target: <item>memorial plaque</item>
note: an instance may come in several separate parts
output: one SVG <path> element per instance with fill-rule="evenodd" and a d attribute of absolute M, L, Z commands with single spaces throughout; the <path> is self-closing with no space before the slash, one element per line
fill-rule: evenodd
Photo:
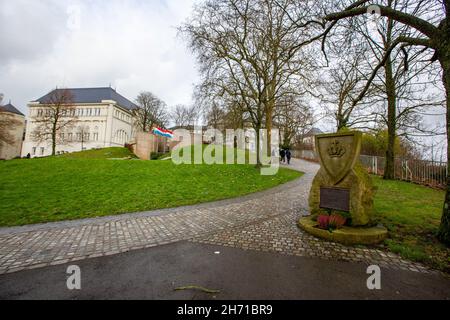
<path fill-rule="evenodd" d="M 320 208 L 336 210 L 348 212 L 350 211 L 350 189 L 342 188 L 320 187 Z"/>

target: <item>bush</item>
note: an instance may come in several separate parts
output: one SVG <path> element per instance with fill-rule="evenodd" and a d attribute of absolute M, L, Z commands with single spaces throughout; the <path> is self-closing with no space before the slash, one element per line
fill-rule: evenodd
<path fill-rule="evenodd" d="M 330 216 L 328 215 L 319 215 L 317 219 L 318 225 L 319 228 L 322 229 L 326 230 L 328 229 Z"/>
<path fill-rule="evenodd" d="M 126 143 L 124 146 L 126 148 L 132 153 L 134 152 L 133 148 L 133 144 Z"/>
<path fill-rule="evenodd" d="M 319 229 L 329 230 L 331 230 L 330 231 L 342 228 L 345 224 L 347 219 L 344 217 L 338 214 L 335 214 L 331 215 L 319 215 L 317 219 Z"/>
<path fill-rule="evenodd" d="M 150 157 L 151 160 L 158 160 L 158 159 L 160 155 L 158 152 L 151 152 Z"/>
<path fill-rule="evenodd" d="M 340 215 L 331 215 L 329 219 L 329 225 L 328 223 L 329 229 L 333 230 L 342 228 L 345 224 L 347 219 Z"/>

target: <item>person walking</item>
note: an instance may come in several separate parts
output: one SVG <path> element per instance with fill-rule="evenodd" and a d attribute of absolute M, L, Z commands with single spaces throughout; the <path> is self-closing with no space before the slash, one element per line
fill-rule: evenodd
<path fill-rule="evenodd" d="M 286 156 L 288 165 L 290 165 L 290 163 L 292 155 L 290 150 L 288 148 L 286 151 Z"/>
<path fill-rule="evenodd" d="M 283 149 L 281 149 L 280 152 L 281 162 L 284 163 L 285 163 L 286 159 L 285 161 L 286 151 Z"/>

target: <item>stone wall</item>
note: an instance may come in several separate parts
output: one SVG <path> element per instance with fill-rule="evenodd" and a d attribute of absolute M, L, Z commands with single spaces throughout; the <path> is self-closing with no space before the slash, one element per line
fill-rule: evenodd
<path fill-rule="evenodd" d="M 0 112 L 0 117 L 10 117 L 18 121 L 21 124 L 10 128 L 9 132 L 14 138 L 14 143 L 11 145 L 3 143 L 0 143 L 0 159 L 9 160 L 21 156 L 22 143 L 25 126 L 25 120 L 23 116 L 7 112 Z"/>
<path fill-rule="evenodd" d="M 150 160 L 151 153 L 155 152 L 158 153 L 165 153 L 170 151 L 168 140 L 169 139 L 144 132 L 140 132 L 136 134 L 135 142 L 133 145 L 133 151 L 136 156 L 143 160 Z"/>

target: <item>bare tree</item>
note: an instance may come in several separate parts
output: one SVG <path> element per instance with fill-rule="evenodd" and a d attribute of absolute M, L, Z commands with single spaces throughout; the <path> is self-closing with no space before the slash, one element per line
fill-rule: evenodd
<path fill-rule="evenodd" d="M 144 131 L 149 131 L 155 126 L 159 126 L 163 127 L 167 125 L 169 117 L 167 111 L 167 106 L 164 102 L 151 92 L 141 92 L 138 96 L 136 100 L 138 108 L 133 110 L 133 113 L 136 119 L 136 125 Z"/>
<path fill-rule="evenodd" d="M 373 70 L 366 85 L 357 98 L 362 99 L 367 92 L 380 69 L 384 67 L 391 56 L 392 51 L 397 47 L 404 48 L 411 46 L 417 46 L 425 50 L 431 50 L 433 54 L 431 60 L 439 63 L 442 70 L 442 81 L 446 92 L 447 126 L 447 162 L 450 163 L 450 56 L 450 6 L 450 0 L 431 1 L 417 0 L 411 0 L 406 7 L 398 9 L 383 5 L 377 5 L 376 9 L 382 17 L 388 18 L 401 24 L 405 27 L 405 33 L 396 37 L 385 50 L 383 57 Z M 335 3 L 335 13 L 325 14 L 322 21 L 318 20 L 309 20 L 309 24 L 322 27 L 323 31 L 311 39 L 311 41 L 320 40 L 324 43 L 331 32 L 342 20 L 363 15 L 371 11 L 375 11 L 373 6 L 369 5 L 369 0 L 347 1 L 348 7 L 340 8 L 340 4 Z M 438 238 L 449 246 L 450 242 L 450 169 L 447 179 L 447 189 L 443 209 L 442 219 L 438 234 Z"/>
<path fill-rule="evenodd" d="M 200 115 L 199 109 L 194 106 L 189 107 L 184 105 L 176 105 L 174 109 L 171 114 L 173 122 L 174 122 L 175 126 L 184 127 L 197 125 L 196 124 L 199 119 Z"/>
<path fill-rule="evenodd" d="M 188 36 L 190 48 L 197 54 L 204 80 L 212 87 L 216 87 L 212 91 L 221 96 L 225 95 L 236 105 L 242 108 L 242 115 L 247 116 L 256 132 L 257 150 L 260 150 L 259 139 L 259 130 L 264 127 L 268 130 L 268 144 L 270 146 L 272 122 L 278 99 L 290 91 L 285 88 L 293 88 L 301 92 L 310 81 L 309 75 L 313 60 L 302 51 L 302 39 L 309 35 L 295 31 L 297 25 L 289 19 L 289 12 L 295 11 L 305 16 L 309 14 L 306 3 L 290 0 L 280 1 L 281 9 L 271 0 L 224 0 L 216 1 L 208 0 L 196 8 L 193 18 L 181 28 L 182 33 Z M 260 165 L 259 151 L 257 152 L 257 161 Z M 302 10 L 297 9 L 302 5 Z"/>
<path fill-rule="evenodd" d="M 56 145 L 65 143 L 65 140 L 61 138 L 61 133 L 63 133 L 65 129 L 70 129 L 78 119 L 75 113 L 76 109 L 73 103 L 73 96 L 70 90 L 66 89 L 55 89 L 47 96 L 47 100 L 43 104 L 43 108 L 38 110 L 37 115 L 32 117 L 32 119 L 36 124 L 35 130 L 31 133 L 33 140 L 40 142 L 50 141 L 52 146 L 52 155 L 56 154 Z"/>
<path fill-rule="evenodd" d="M 368 92 L 365 96 L 365 99 L 356 101 L 356 99 L 366 83 L 367 77 L 363 71 L 367 71 L 366 56 L 368 53 L 365 47 L 360 45 L 350 47 L 344 50 L 338 49 L 333 58 L 334 66 L 327 68 L 324 76 L 325 78 L 321 84 L 321 101 L 325 108 L 325 113 L 327 117 L 333 119 L 336 124 L 337 131 L 347 128 L 361 128 L 366 126 L 370 122 L 368 108 L 373 102 L 371 98 L 372 92 Z"/>
<path fill-rule="evenodd" d="M 239 99 L 235 97 L 230 96 L 221 90 L 221 93 L 217 91 L 218 86 L 209 86 L 207 82 L 205 81 L 195 88 L 195 95 L 196 105 L 198 105 L 202 111 L 207 125 L 219 130 L 234 129 L 243 129 L 245 121 L 243 108 L 239 104 Z"/>
<path fill-rule="evenodd" d="M 207 125 L 213 127 L 211 128 L 220 129 L 226 129 L 224 125 L 225 120 L 227 112 L 224 108 L 221 108 L 217 102 L 212 102 L 210 109 L 208 109 L 205 116 L 206 118 Z"/>
<path fill-rule="evenodd" d="M 81 151 L 84 151 L 84 146 L 86 142 L 89 142 L 90 138 L 90 131 L 89 127 L 83 124 L 82 124 L 78 126 L 77 125 L 76 136 L 76 140 L 81 143 L 80 144 Z"/>
<path fill-rule="evenodd" d="M 430 60 L 432 52 L 413 46 L 394 48 L 388 55 L 382 72 L 378 73 L 371 86 L 378 90 L 378 107 L 373 114 L 381 125 L 387 127 L 388 135 L 388 142 L 386 150 L 386 158 L 384 174 L 384 179 L 394 179 L 395 140 L 398 134 L 409 140 L 412 136 L 437 134 L 439 129 L 425 126 L 421 115 L 425 110 L 443 104 L 443 98 L 436 94 L 430 95 L 425 94 L 434 83 L 425 77 L 433 73 L 435 65 Z M 370 47 L 370 52 L 376 59 L 375 66 L 385 56 L 393 40 L 401 36 L 412 35 L 405 26 L 391 18 L 380 19 L 374 28 L 368 28 L 367 19 L 355 16 L 352 29 L 356 31 L 358 40 L 366 42 Z M 404 11 L 411 5 L 413 1 L 393 0 L 384 0 L 380 2 L 393 9 Z M 414 14 L 419 15 L 426 13 L 428 7 L 416 6 Z M 354 38 L 356 32 L 351 32 Z M 417 30 L 414 36 L 418 36 Z"/>
<path fill-rule="evenodd" d="M 293 145 L 298 142 L 305 133 L 311 129 L 314 122 L 315 122 L 315 118 L 309 106 L 296 96 L 287 96 L 280 100 L 276 108 L 276 112 L 274 118 L 274 123 L 280 130 L 280 141 L 282 141 L 284 147 L 292 148 Z"/>

